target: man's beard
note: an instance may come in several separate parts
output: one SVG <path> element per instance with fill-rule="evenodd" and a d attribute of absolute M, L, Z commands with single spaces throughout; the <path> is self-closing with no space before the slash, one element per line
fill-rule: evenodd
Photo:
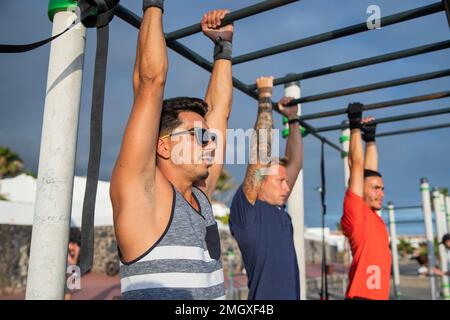
<path fill-rule="evenodd" d="M 198 180 L 204 180 L 208 178 L 209 174 L 209 170 L 205 170 L 207 171 L 201 173 L 201 174 L 198 175 Z"/>

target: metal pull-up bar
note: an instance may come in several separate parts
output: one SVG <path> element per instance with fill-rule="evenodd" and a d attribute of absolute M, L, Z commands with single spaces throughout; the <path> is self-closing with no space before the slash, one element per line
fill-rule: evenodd
<path fill-rule="evenodd" d="M 222 25 L 226 25 L 235 21 L 245 18 L 267 11 L 289 4 L 300 0 L 268 0 L 270 1 L 265 1 L 231 12 L 223 19 Z M 175 40 L 195 34 L 201 32 L 201 27 L 200 23 L 192 25 L 172 32 L 166 34 L 166 41 L 170 41 Z"/>
<path fill-rule="evenodd" d="M 388 101 L 369 104 L 365 104 L 363 110 L 364 111 L 379 109 L 397 106 L 414 103 L 439 99 L 450 97 L 450 91 L 443 91 L 441 92 L 432 93 L 424 95 L 410 97 Z M 339 109 L 306 115 L 299 117 L 300 120 L 307 120 L 316 119 L 341 115 L 347 113 L 347 107 Z"/>
<path fill-rule="evenodd" d="M 175 40 L 167 41 L 166 37 L 167 46 L 206 71 L 211 72 L 213 67 L 212 63 L 192 50 Z M 141 24 L 142 18 L 126 8 L 120 5 L 118 5 L 115 12 L 116 16 L 133 26 L 139 29 Z M 313 127 L 301 121 L 302 126 L 312 135 L 336 150 L 342 152 L 341 148 L 326 138 L 318 134 Z M 232 79 L 234 87 L 251 98 L 256 99 L 258 98 L 256 92 L 249 90 L 246 84 L 234 77 Z M 267 2 L 276 3 L 280 6 L 289 3 L 286 1 L 265 1 Z M 278 112 L 277 108 L 273 109 Z M 260 7 L 260 11 L 264 8 Z M 255 14 L 259 12 L 254 12 Z"/>
<path fill-rule="evenodd" d="M 450 40 L 443 41 L 425 45 L 407 49 L 390 53 L 372 57 L 336 65 L 296 74 L 291 74 L 287 76 L 274 79 L 274 85 L 279 85 L 294 81 L 298 81 L 335 73 L 354 69 L 371 65 L 395 60 L 436 51 L 450 48 Z M 250 90 L 256 90 L 256 83 L 249 86 Z"/>
<path fill-rule="evenodd" d="M 394 223 L 399 224 L 424 224 L 424 220 L 422 219 L 412 219 L 410 220 L 398 220 Z M 435 223 L 435 219 L 432 219 L 432 222 Z"/>
<path fill-rule="evenodd" d="M 420 205 L 412 205 L 408 206 L 401 206 L 397 207 L 396 205 L 395 210 L 405 210 L 418 209 L 422 209 L 422 206 Z M 382 210 L 389 210 L 389 207 L 383 207 Z"/>
<path fill-rule="evenodd" d="M 238 56 L 231 60 L 234 65 L 273 55 L 313 45 L 359 33 L 369 31 L 366 21 L 365 22 L 323 33 L 306 38 L 271 47 Z M 442 2 L 438 2 L 433 4 L 409 10 L 385 17 L 381 18 L 380 22 L 383 27 L 395 24 L 417 18 L 437 13 L 444 10 Z"/>
<path fill-rule="evenodd" d="M 321 141 L 327 144 L 334 149 L 342 153 L 343 152 L 342 148 L 330 141 L 326 138 L 318 134 L 317 130 L 312 126 L 303 121 L 300 121 L 300 123 L 306 130 L 309 133 Z"/>
<path fill-rule="evenodd" d="M 439 78 L 443 77 L 450 76 L 450 69 L 443 70 L 432 72 L 411 76 L 385 81 L 359 86 L 323 93 L 304 97 L 290 101 L 292 102 L 289 103 L 294 104 L 307 103 L 317 101 L 348 95 L 371 91 L 381 89 L 402 85 L 420 82 Z"/>
<path fill-rule="evenodd" d="M 426 111 L 414 113 L 403 115 L 387 117 L 378 119 L 373 122 L 378 124 L 385 123 L 400 121 L 409 120 L 413 119 L 433 116 L 450 113 L 450 108 L 446 108 L 440 109 L 430 111 Z M 332 126 L 328 126 L 317 128 L 315 132 L 323 132 L 337 130 L 345 128 L 349 126 L 343 125 L 334 125 Z"/>
<path fill-rule="evenodd" d="M 194 51 L 185 46 L 176 40 L 172 40 L 167 42 L 167 46 L 173 50 L 189 60 L 198 66 L 211 73 L 213 67 L 212 63 L 198 54 Z M 139 29 L 141 24 L 142 18 L 126 8 L 120 5 L 118 5 L 115 12 L 116 16 L 133 26 Z M 233 84 L 236 88 L 252 97 L 257 95 L 247 90 L 247 85 L 237 79 L 233 77 Z"/>
<path fill-rule="evenodd" d="M 450 40 L 447 40 L 368 58 L 296 74 L 292 74 L 274 80 L 274 85 L 284 84 L 293 81 L 297 81 L 371 65 L 417 55 L 450 48 Z M 305 102 L 309 102 L 362 92 L 433 79 L 450 75 L 450 69 L 438 71 L 350 88 L 325 93 L 293 100 L 291 105 Z M 184 45 L 175 40 L 201 31 L 200 23 L 166 34 L 166 39 L 168 47 L 210 73 L 213 67 L 212 63 Z M 320 132 L 343 128 L 343 125 L 325 127 L 317 129 L 303 121 L 305 120 L 343 114 L 347 111 L 343 108 L 338 110 L 308 115 L 300 117 L 301 125 L 312 135 L 333 148 L 342 152 L 341 148 L 318 133 Z M 383 25 L 389 25 L 435 13 L 443 10 L 443 3 L 435 3 L 430 5 L 406 11 L 386 17 L 382 19 Z M 255 14 L 294 2 L 290 1 L 267 1 L 229 13 L 225 19 L 224 24 L 251 16 Z M 333 39 L 363 31 L 362 24 L 358 24 L 294 42 L 294 43 L 300 47 Z M 364 106 L 365 110 L 376 109 L 393 106 L 448 97 L 450 92 L 446 91 L 426 95 L 388 101 Z M 116 15 L 137 28 L 140 28 L 141 18 L 119 4 L 116 10 Z M 233 76 L 233 86 L 237 89 L 253 99 L 257 99 L 256 84 L 247 85 Z M 420 115 L 415 114 L 412 118 L 433 115 L 425 112 Z M 378 123 L 391 119 L 378 119 Z M 251 60 L 259 58 L 256 54 Z M 399 120 L 406 120 L 405 115 Z M 286 44 L 292 47 L 293 43 Z M 275 104 L 274 109 L 278 111 Z M 266 50 L 277 48 L 273 47 Z M 241 58 L 236 57 L 237 61 Z"/>
<path fill-rule="evenodd" d="M 418 127 L 414 128 L 399 130 L 384 132 L 377 134 L 376 137 L 384 137 L 396 135 L 406 134 L 420 132 L 426 131 L 439 129 L 450 128 L 450 123 L 446 123 L 444 124 L 434 125 Z"/>

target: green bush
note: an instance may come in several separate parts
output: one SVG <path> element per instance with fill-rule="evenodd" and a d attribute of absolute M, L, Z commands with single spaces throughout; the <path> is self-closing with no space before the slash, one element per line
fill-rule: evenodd
<path fill-rule="evenodd" d="M 414 249 L 411 244 L 407 239 L 401 238 L 397 246 L 398 252 L 403 256 L 407 255 L 408 254 L 412 254 L 414 250 Z"/>

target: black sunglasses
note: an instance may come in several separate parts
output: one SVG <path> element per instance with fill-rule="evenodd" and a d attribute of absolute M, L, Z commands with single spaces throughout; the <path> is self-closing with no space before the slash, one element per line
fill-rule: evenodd
<path fill-rule="evenodd" d="M 210 140 L 211 141 L 215 142 L 217 139 L 217 134 L 210 131 L 210 130 L 204 128 L 198 127 L 196 127 L 191 129 L 183 131 L 167 134 L 163 136 L 159 137 L 162 139 L 168 137 L 186 134 L 190 134 L 195 136 L 196 142 L 203 147 L 209 144 Z"/>

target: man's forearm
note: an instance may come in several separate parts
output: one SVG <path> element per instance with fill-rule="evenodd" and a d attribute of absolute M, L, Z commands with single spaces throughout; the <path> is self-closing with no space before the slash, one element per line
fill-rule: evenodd
<path fill-rule="evenodd" d="M 300 171 L 303 165 L 303 142 L 300 129 L 298 122 L 293 122 L 295 123 L 289 124 L 289 135 L 287 140 L 285 156 L 287 157 L 289 162 L 289 166 L 292 166 Z"/>
<path fill-rule="evenodd" d="M 167 53 L 162 23 L 162 11 L 157 8 L 153 7 L 145 10 L 138 37 L 138 41 L 136 62 L 133 76 L 135 91 L 136 92 L 140 85 L 151 83 L 158 81 L 164 82 L 166 78 L 167 68 L 168 68 Z"/>
<path fill-rule="evenodd" d="M 258 105 L 258 110 L 257 119 L 251 141 L 250 155 L 250 159 L 249 168 L 263 167 L 269 165 L 268 161 L 271 156 L 271 132 L 273 123 L 272 114 L 272 106 L 270 97 L 259 98 Z"/>
<path fill-rule="evenodd" d="M 363 150 L 362 143 L 361 134 L 359 129 L 352 129 L 351 132 L 349 148 L 349 157 L 352 163 L 352 166 L 356 164 L 356 165 L 360 164 L 362 168 L 363 160 L 364 162 L 363 155 Z"/>
<path fill-rule="evenodd" d="M 205 100 L 208 106 L 208 111 L 205 118 L 210 128 L 220 134 L 216 142 L 218 148 L 215 152 L 214 157 L 215 157 L 214 164 L 209 170 L 209 175 L 205 183 L 205 193 L 210 197 L 214 191 L 222 170 L 224 161 L 224 156 L 226 148 L 226 134 L 228 125 L 228 121 L 231 110 L 232 102 L 232 86 L 231 63 L 230 61 L 221 59 L 216 61 L 213 69 L 205 98 Z"/>
<path fill-rule="evenodd" d="M 364 168 L 369 170 L 378 171 L 378 157 L 377 148 L 375 140 L 376 136 L 376 129 L 377 125 L 373 117 L 369 117 L 363 120 L 362 134 L 363 133 L 362 137 L 366 144 L 365 161 Z"/>
<path fill-rule="evenodd" d="M 143 170 L 147 173 L 148 181 L 154 180 L 155 171 L 156 145 L 158 138 L 159 123 L 163 100 L 164 86 L 167 69 L 167 63 L 166 46 L 162 28 L 162 11 L 157 8 L 149 8 L 145 12 L 139 33 L 138 42 L 138 59 L 135 66 L 135 73 L 133 77 L 135 95 L 132 110 L 125 130 L 121 148 L 113 174 L 112 183 L 114 179 L 120 186 L 134 178 L 141 179 Z"/>
<path fill-rule="evenodd" d="M 210 79 L 206 95 L 205 96 L 205 101 L 208 105 L 208 113 L 213 112 L 213 111 L 218 113 L 222 116 L 228 118 L 231 110 L 233 89 L 232 82 L 232 68 L 230 60 L 221 59 L 216 61 L 215 61 L 212 73 Z"/>
<path fill-rule="evenodd" d="M 258 111 L 257 120 L 254 128 L 255 130 L 252 136 L 250 148 L 250 157 L 243 185 L 244 192 L 250 202 L 254 203 L 256 199 L 258 191 L 264 177 L 261 171 L 261 168 L 268 166 L 267 159 L 270 159 L 271 153 L 271 131 L 273 122 L 272 117 L 272 105 L 270 97 L 265 98 L 260 98 L 258 104 Z"/>
<path fill-rule="evenodd" d="M 258 105 L 258 113 L 257 120 L 255 126 L 256 141 L 252 141 L 252 145 L 254 143 L 256 144 L 257 152 L 252 156 L 256 156 L 256 160 L 259 165 L 268 165 L 268 161 L 271 156 L 271 138 L 273 122 L 272 113 L 272 105 L 270 97 L 259 98 Z"/>
<path fill-rule="evenodd" d="M 366 144 L 365 155 L 364 168 L 369 170 L 378 171 L 378 156 L 377 147 L 375 142 L 369 142 L 367 143 Z"/>
<path fill-rule="evenodd" d="M 349 153 L 349 163 L 351 164 L 350 168 L 349 189 L 359 196 L 363 196 L 364 172 L 364 166 L 363 149 L 362 144 L 361 133 L 359 129 L 352 129 L 351 131 Z"/>
<path fill-rule="evenodd" d="M 363 106 L 361 103 L 350 103 L 347 109 L 347 113 L 349 121 L 349 126 L 351 131 L 350 135 L 349 158 L 350 174 L 349 185 L 349 189 L 354 193 L 359 196 L 363 196 L 364 172 L 364 160 L 362 143 L 361 130 L 362 124 L 361 122 Z"/>

